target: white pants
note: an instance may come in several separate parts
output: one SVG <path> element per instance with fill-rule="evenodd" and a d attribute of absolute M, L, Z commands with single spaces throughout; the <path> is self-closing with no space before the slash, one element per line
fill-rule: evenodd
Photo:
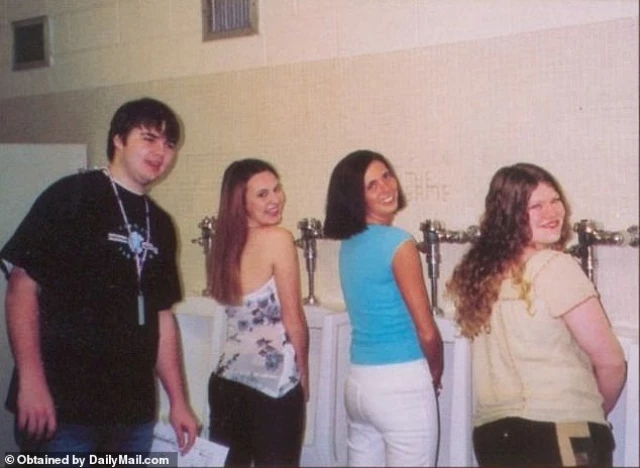
<path fill-rule="evenodd" d="M 352 365 L 346 382 L 345 399 L 348 423 L 348 466 L 435 466 L 438 440 L 438 408 L 429 368 L 425 359 L 405 363 L 373 366 Z"/>

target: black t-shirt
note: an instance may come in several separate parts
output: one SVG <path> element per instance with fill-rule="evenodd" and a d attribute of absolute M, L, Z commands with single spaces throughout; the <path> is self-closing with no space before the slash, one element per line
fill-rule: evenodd
<path fill-rule="evenodd" d="M 171 308 L 181 297 L 176 261 L 176 235 L 170 216 L 148 197 L 138 195 L 116 185 L 133 235 L 128 230 L 108 176 L 100 170 L 62 178 L 42 193 L 13 236 L 0 252 L 0 258 L 24 269 L 39 285 L 41 348 L 48 383 L 60 422 L 87 424 L 136 423 L 150 421 L 155 417 L 156 399 L 154 374 L 158 345 L 158 311 Z M 146 250 L 139 286 L 134 253 L 135 249 Z M 139 290 L 144 298 L 145 309 L 143 324 L 139 322 Z M 147 228 L 145 198 L 148 202 L 150 234 L 147 244 Z M 15 395 L 9 395 L 8 406 L 15 408 Z"/>

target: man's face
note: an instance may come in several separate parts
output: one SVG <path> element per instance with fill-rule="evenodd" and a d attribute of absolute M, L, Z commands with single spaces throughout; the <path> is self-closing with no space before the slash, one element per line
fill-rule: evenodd
<path fill-rule="evenodd" d="M 171 167 L 176 155 L 176 147 L 175 143 L 168 141 L 162 129 L 158 129 L 146 127 L 136 127 L 130 131 L 125 141 L 119 136 L 114 137 L 115 152 L 113 161 L 110 168 L 115 179 L 129 189 L 137 193 L 143 193 L 147 190 L 148 186 L 159 178 Z"/>

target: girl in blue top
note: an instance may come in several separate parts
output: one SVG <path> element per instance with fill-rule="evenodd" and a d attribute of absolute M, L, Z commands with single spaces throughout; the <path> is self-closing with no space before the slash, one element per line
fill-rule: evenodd
<path fill-rule="evenodd" d="M 397 212 L 406 205 L 405 197 L 391 164 L 380 154 L 365 149 L 348 154 L 335 168 L 331 176 L 327 200 L 324 236 L 342 240 L 339 263 L 341 284 L 352 326 L 351 364 L 345 390 L 345 400 L 348 422 L 348 466 L 432 466 L 436 464 L 437 442 L 437 409 L 436 398 L 443 370 L 442 341 L 431 312 L 418 249 L 410 233 L 391 225 Z"/>

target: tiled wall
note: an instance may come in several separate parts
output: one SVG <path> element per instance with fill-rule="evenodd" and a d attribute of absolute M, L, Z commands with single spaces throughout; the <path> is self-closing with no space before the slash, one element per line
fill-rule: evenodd
<path fill-rule="evenodd" d="M 435 45 L 512 35 L 522 32 L 551 29 L 629 17 L 638 17 L 638 0 L 538 0 L 531 2 L 503 0 L 256 0 L 260 8 L 259 35 L 235 39 L 202 42 L 201 0 L 0 0 L 0 98 L 57 92 L 192 76 L 419 48 Z M 12 38 L 11 22 L 45 14 L 50 18 L 54 66 L 46 70 L 17 73 L 11 72 Z"/>
<path fill-rule="evenodd" d="M 499 166 L 525 160 L 545 166 L 557 175 L 571 199 L 575 219 L 594 219 L 610 230 L 622 230 L 638 222 L 638 2 L 536 2 L 537 7 L 506 7 L 506 1 L 286 1 L 262 2 L 261 36 L 201 44 L 198 0 L 105 0 L 29 1 L 5 0 L 0 4 L 2 45 L 7 33 L 7 20 L 30 15 L 43 3 L 60 22 L 56 27 L 60 57 L 49 71 L 7 73 L 7 47 L 2 46 L 0 142 L 87 142 L 92 164 L 103 164 L 107 123 L 116 107 L 125 100 L 148 94 L 172 104 L 185 123 L 186 138 L 172 175 L 152 193 L 174 215 L 182 239 L 181 264 L 186 295 L 198 295 L 205 285 L 202 249 L 190 241 L 199 235 L 196 223 L 215 210 L 222 171 L 232 159 L 257 155 L 277 164 L 289 197 L 284 224 L 297 234 L 296 223 L 304 217 L 323 218 L 324 198 L 330 171 L 341 156 L 356 148 L 371 148 L 386 154 L 395 165 L 410 201 L 396 223 L 420 237 L 419 224 L 426 219 L 437 219 L 453 230 L 477 223 L 488 181 Z M 627 247 L 599 247 L 598 283 L 614 324 L 638 331 L 638 250 Z M 326 303 L 342 301 L 336 273 L 337 244 L 320 239 L 316 293 Z M 441 288 L 464 247 L 443 245 Z M 297 27 L 282 22 L 300 19 Z"/>

